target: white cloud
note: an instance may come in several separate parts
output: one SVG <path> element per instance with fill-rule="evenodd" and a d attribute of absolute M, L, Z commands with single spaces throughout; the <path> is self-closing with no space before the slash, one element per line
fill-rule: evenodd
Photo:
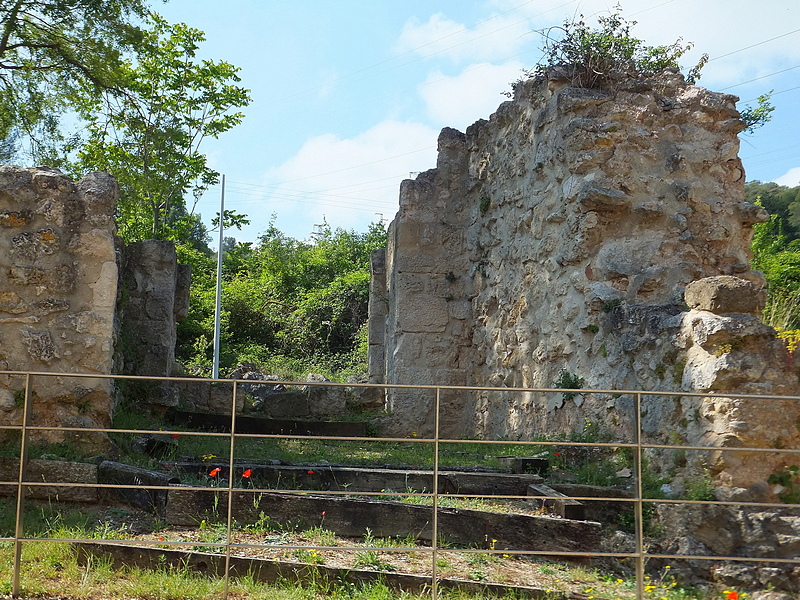
<path fill-rule="evenodd" d="M 410 52 L 425 57 L 446 57 L 455 61 L 484 61 L 507 60 L 529 41 L 530 27 L 527 17 L 513 16 L 509 18 L 502 16 L 488 18 L 470 26 L 447 19 L 441 14 L 434 14 L 424 24 L 415 19 L 409 20 L 404 27 L 397 44 L 397 52 Z"/>
<path fill-rule="evenodd" d="M 433 72 L 419 88 L 419 92 L 426 104 L 429 117 L 443 126 L 450 126 L 463 130 L 480 118 L 487 118 L 506 99 L 500 94 L 511 89 L 510 83 L 520 77 L 523 64 L 514 62 L 501 65 L 495 65 L 484 63 L 472 65 L 456 76 L 446 76 L 439 72 Z"/>
<path fill-rule="evenodd" d="M 378 219 L 377 212 L 390 221 L 398 208 L 399 183 L 411 173 L 425 170 L 435 167 L 437 130 L 415 122 L 385 121 L 354 137 L 343 139 L 331 134 L 320 135 L 307 140 L 297 153 L 282 164 L 269 170 L 264 177 L 265 185 L 272 189 L 263 200 L 257 201 L 265 213 L 256 215 L 248 211 L 258 222 L 258 230 L 263 231 L 270 213 L 278 213 L 278 227 L 290 235 L 301 238 L 309 236 L 308 222 L 321 223 L 324 217 L 332 227 L 364 229 L 367 224 Z"/>
<path fill-rule="evenodd" d="M 780 185 L 789 187 L 793 187 L 800 186 L 800 167 L 796 167 L 791 169 L 783 175 L 775 179 L 774 182 Z"/>
<path fill-rule="evenodd" d="M 800 28 L 800 2 L 785 0 L 771 0 L 754 7 L 752 0 L 623 0 L 621 15 L 629 21 L 637 21 L 631 33 L 649 45 L 671 44 L 682 37 L 683 43 L 694 42 L 694 49 L 682 59 L 682 66 L 687 69 L 695 64 L 702 53 L 708 53 L 712 60 L 704 69 L 701 84 L 717 89 L 749 80 L 798 64 L 800 57 L 800 32 L 784 35 Z M 598 16 L 606 15 L 613 11 L 617 2 L 610 0 L 539 0 L 522 4 L 517 0 L 492 0 L 489 4 L 497 11 L 507 11 L 502 17 L 509 20 L 518 19 L 526 15 L 531 19 L 530 30 L 539 29 L 584 15 L 588 24 L 594 25 Z M 541 38 L 535 36 L 530 40 L 533 45 L 541 46 Z M 770 81 L 764 79 L 765 92 L 769 89 Z"/>

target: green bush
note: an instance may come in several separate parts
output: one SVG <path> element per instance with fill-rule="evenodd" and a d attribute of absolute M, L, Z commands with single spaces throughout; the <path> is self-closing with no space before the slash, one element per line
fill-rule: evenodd
<path fill-rule="evenodd" d="M 526 75 L 531 76 L 541 76 L 554 70 L 568 78 L 574 86 L 589 88 L 608 88 L 615 80 L 625 77 L 657 74 L 667 68 L 680 68 L 678 60 L 692 48 L 692 43 L 683 44 L 680 38 L 671 45 L 648 46 L 643 41 L 632 36 L 630 31 L 637 22 L 625 20 L 617 11 L 598 18 L 599 28 L 593 28 L 586 24 L 582 15 L 575 21 L 565 21 L 563 25 L 550 28 L 540 32 L 544 37 L 543 49 L 545 53 L 544 61 Z M 689 78 L 692 82 L 699 77 L 699 71 L 708 58 L 705 54 L 700 62 L 689 71 Z"/>

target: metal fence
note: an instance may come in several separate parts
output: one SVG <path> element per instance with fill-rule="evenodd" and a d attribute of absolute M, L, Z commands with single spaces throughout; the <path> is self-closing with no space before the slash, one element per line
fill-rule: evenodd
<path fill-rule="evenodd" d="M 333 547 L 324 545 L 258 544 L 236 542 L 234 534 L 236 503 L 260 493 L 283 494 L 311 493 L 334 496 L 377 498 L 397 495 L 397 490 L 312 490 L 294 487 L 263 488 L 234 486 L 233 472 L 243 463 L 236 460 L 236 442 L 244 439 L 323 440 L 334 442 L 356 442 L 364 445 L 386 443 L 422 444 L 431 449 L 432 464 L 410 466 L 431 470 L 431 490 L 407 490 L 401 495 L 426 498 L 431 508 L 431 533 L 429 545 L 410 547 L 372 547 L 375 551 L 427 553 L 431 556 L 426 588 L 433 599 L 439 597 L 441 581 L 438 571 L 439 556 L 455 550 L 442 541 L 440 504 L 443 498 L 486 498 L 516 500 L 531 500 L 530 496 L 463 494 L 440 491 L 440 478 L 446 474 L 440 463 L 441 447 L 452 444 L 495 444 L 499 446 L 520 445 L 534 453 L 555 446 L 612 450 L 626 448 L 632 455 L 631 497 L 572 496 L 578 502 L 602 502 L 625 503 L 633 509 L 635 550 L 623 552 L 607 552 L 590 549 L 560 550 L 528 548 L 459 548 L 460 553 L 480 552 L 556 559 L 617 558 L 635 562 L 636 598 L 646 598 L 647 578 L 645 568 L 649 560 L 687 561 L 784 565 L 800 565 L 800 556 L 766 557 L 653 552 L 647 546 L 644 514 L 648 505 L 681 505 L 733 507 L 739 509 L 786 511 L 797 516 L 800 504 L 768 502 L 746 502 L 648 497 L 643 488 L 647 453 L 670 451 L 713 452 L 779 453 L 800 464 L 800 447 L 747 448 L 651 442 L 643 432 L 643 402 L 654 397 L 714 398 L 714 394 L 689 394 L 684 392 L 605 390 L 573 390 L 577 394 L 611 395 L 632 398 L 635 423 L 627 423 L 633 439 L 606 441 L 574 441 L 562 436 L 513 440 L 499 439 L 454 439 L 439 436 L 443 393 L 526 394 L 564 394 L 565 390 L 548 388 L 514 389 L 489 387 L 430 386 L 280 382 L 288 386 L 326 386 L 404 390 L 421 390 L 431 394 L 433 405 L 433 435 L 421 437 L 329 436 L 245 433 L 237 432 L 237 403 L 241 400 L 242 386 L 262 382 L 250 380 L 179 378 L 155 378 L 59 373 L 0 371 L 0 375 L 24 382 L 24 398 L 18 396 L 18 405 L 22 412 L 21 422 L 0 425 L 0 430 L 18 435 L 18 477 L 0 481 L 0 488 L 12 489 L 16 505 L 14 535 L 0 539 L 13 547 L 13 566 L 10 586 L 13 597 L 21 593 L 22 548 L 25 544 L 42 541 L 42 537 L 26 535 L 24 523 L 26 496 L 35 495 L 35 488 L 141 490 L 144 486 L 98 483 L 35 481 L 29 475 L 28 453 L 34 437 L 53 432 L 83 435 L 87 433 L 139 435 L 209 436 L 227 440 L 229 449 L 227 460 L 227 484 L 214 488 L 225 526 L 224 541 L 190 543 L 186 541 L 57 538 L 45 538 L 54 542 L 77 543 L 134 544 L 159 549 L 174 547 L 199 546 L 215 548 L 224 563 L 223 572 L 226 598 L 230 578 L 236 571 L 231 565 L 238 552 L 246 548 L 279 548 L 283 550 L 325 551 Z M 41 378 L 78 379 L 155 382 L 181 382 L 231 385 L 230 426 L 227 432 L 191 431 L 179 428 L 157 430 L 44 426 L 36 423 L 33 407 L 33 382 Z M 720 398 L 759 402 L 785 401 L 800 402 L 800 397 L 721 394 Z M 181 485 L 181 491 L 208 492 L 205 485 Z M 146 484 L 146 490 L 168 492 L 175 486 Z M 337 551 L 362 552 L 365 546 L 334 546 Z M 536 501 L 555 500 L 555 496 L 539 496 Z"/>

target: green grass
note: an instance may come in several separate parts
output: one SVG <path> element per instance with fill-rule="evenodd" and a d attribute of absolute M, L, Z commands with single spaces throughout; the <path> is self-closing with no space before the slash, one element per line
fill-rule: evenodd
<path fill-rule="evenodd" d="M 108 559 L 96 556 L 86 564 L 79 564 L 74 548 L 67 543 L 44 540 L 23 543 L 21 589 L 23 597 L 68 597 L 77 599 L 104 598 L 139 598 L 145 600 L 210 600 L 222 597 L 225 583 L 222 579 L 199 574 L 186 568 L 164 564 L 154 569 L 130 568 L 114 569 Z M 413 594 L 394 591 L 381 583 L 365 585 L 337 584 L 311 579 L 300 585 L 294 583 L 262 584 L 247 576 L 230 580 L 230 597 L 234 600 L 321 600 L 325 598 L 337 598 L 341 600 L 421 600 L 430 598 L 430 594 Z M 619 577 L 601 571 L 548 561 L 530 564 L 530 568 L 552 578 L 554 588 L 551 598 L 568 589 L 599 599 L 633 600 L 635 593 L 635 581 L 628 577 Z M 98 515 L 75 509 L 58 510 L 52 505 L 35 506 L 31 501 L 30 517 L 38 521 L 37 535 L 42 538 L 83 539 L 125 539 L 129 535 L 122 529 L 115 530 Z M 722 590 L 700 591 L 681 585 L 673 576 L 669 566 L 660 572 L 647 577 L 644 600 L 718 600 L 725 597 Z M 386 547 L 395 548 L 415 547 L 417 541 L 411 536 L 404 538 L 376 538 L 369 530 L 364 537 L 365 549 L 357 553 L 356 566 L 381 571 L 397 570 L 391 555 L 388 559 L 372 548 Z M 508 561 L 516 563 L 518 558 L 488 551 L 465 554 L 467 569 L 462 575 L 477 582 L 491 580 L 491 570 Z M 13 552 L 13 543 L 2 542 L 0 549 L 0 595 L 10 595 Z M 320 526 L 305 530 L 300 534 L 322 545 L 335 545 L 333 534 Z M 302 549 L 294 552 L 294 558 L 313 564 L 325 564 L 325 550 Z M 200 525 L 198 541 L 219 541 L 224 532 L 215 525 Z M 444 591 L 440 597 L 450 600 L 478 600 L 490 596 Z M 458 551 L 441 554 L 439 567 L 446 568 L 455 561 Z"/>

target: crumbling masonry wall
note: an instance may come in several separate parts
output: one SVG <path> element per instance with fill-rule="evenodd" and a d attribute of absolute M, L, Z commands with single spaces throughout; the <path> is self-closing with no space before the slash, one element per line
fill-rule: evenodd
<path fill-rule="evenodd" d="M 91 173 L 76 183 L 56 169 L 1 166 L 0 171 L 0 370 L 63 373 L 175 376 L 176 322 L 186 315 L 191 274 L 188 267 L 178 264 L 173 242 L 148 240 L 124 246 L 117 236 L 114 215 L 119 192 L 115 179 L 104 173 Z M 33 376 L 33 402 L 28 424 L 39 427 L 108 428 L 115 403 L 115 384 L 109 379 Z M 0 375 L 0 424 L 18 424 L 22 422 L 25 381 L 21 376 Z M 107 449 L 107 436 L 74 432 L 34 432 L 34 437 L 50 442 L 73 441 L 89 453 Z M 152 386 L 135 398 L 143 404 L 178 404 L 178 389 L 168 386 Z"/>
<path fill-rule="evenodd" d="M 493 386 L 498 392 L 442 395 L 441 434 L 448 437 L 483 436 L 522 440 L 537 433 L 580 430 L 587 421 L 629 440 L 635 419 L 633 395 L 621 393 L 565 395 L 502 392 L 508 388 L 553 388 L 563 374 L 583 378 L 584 387 L 605 390 L 656 390 L 788 394 L 797 392 L 797 377 L 789 368 L 785 348 L 757 318 L 763 277 L 749 268 L 752 225 L 768 218 L 763 209 L 744 202 L 744 173 L 738 154 L 741 123 L 733 97 L 686 84 L 679 72 L 667 71 L 654 79 L 619 81 L 612 90 L 577 89 L 561 78 L 528 80 L 486 121 L 481 119 L 463 133 L 447 128 L 440 134 L 437 167 L 401 184 L 399 211 L 390 227 L 384 269 L 375 277 L 370 327 L 371 381 L 388 383 Z M 779 438 L 786 447 L 799 443 L 797 403 L 754 406 L 743 400 L 664 397 L 645 398 L 643 428 L 651 442 L 770 446 Z M 396 432 L 432 432 L 434 397 L 427 393 L 396 389 L 386 398 Z M 763 456 L 751 470 L 730 452 L 709 457 L 712 474 L 744 487 L 759 481 L 784 458 Z M 707 301 L 731 288 L 755 300 L 745 306 Z M 709 289 L 687 305 L 683 289 L 696 280 Z"/>
<path fill-rule="evenodd" d="M 111 372 L 118 272 L 113 213 L 118 196 L 118 187 L 111 175 L 92 173 L 76 183 L 56 170 L 44 168 L 25 169 L 11 166 L 0 166 L 0 370 L 10 370 L 107 374 Z M 110 381 L 100 379 L 56 377 L 33 377 L 33 424 L 40 426 L 93 427 L 109 425 L 112 405 Z M 22 416 L 24 379 L 0 375 L 0 423 L 20 424 Z M 63 441 L 65 434 L 90 447 L 100 447 L 103 443 L 97 437 L 48 432 L 42 436 L 52 442 Z"/>

